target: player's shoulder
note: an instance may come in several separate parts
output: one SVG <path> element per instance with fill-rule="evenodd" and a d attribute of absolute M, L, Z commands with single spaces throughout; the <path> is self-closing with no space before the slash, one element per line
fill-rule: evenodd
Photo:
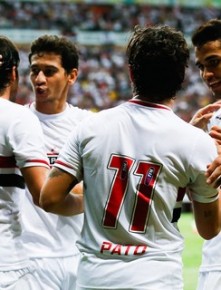
<path fill-rule="evenodd" d="M 25 105 L 26 106 L 22 105 L 21 106 L 21 110 L 24 117 L 24 118 L 28 117 L 29 118 L 36 119 L 37 121 L 37 117 L 35 115 L 31 109 L 30 111 L 30 107 Z"/>
<path fill-rule="evenodd" d="M 197 146 L 197 148 L 199 144 L 201 144 L 200 147 L 204 147 L 209 148 L 215 147 L 215 143 L 213 138 L 209 137 L 211 136 L 203 130 L 188 123 L 187 123 L 184 121 L 186 124 L 187 130 L 184 129 L 181 131 L 184 137 L 190 141 L 192 145 L 192 147 L 194 147 L 193 144 L 198 144 Z"/>
<path fill-rule="evenodd" d="M 25 106 L 20 104 L 9 101 L 6 101 L 4 104 L 8 111 L 7 112 L 9 117 L 12 113 L 14 117 L 15 116 L 20 116 L 21 118 L 25 118 L 26 116 L 30 116 L 32 117 L 33 115 L 29 109 Z"/>
<path fill-rule="evenodd" d="M 194 126 L 176 114 L 175 112 L 171 111 L 172 113 L 169 117 L 165 123 L 165 127 L 167 130 L 169 135 L 170 134 L 174 134 L 176 137 L 177 142 L 185 143 L 187 145 L 188 143 L 193 144 L 194 142 L 198 143 L 199 142 L 204 142 L 204 140 L 210 142 L 212 138 L 203 130 L 199 128 Z"/>
<path fill-rule="evenodd" d="M 83 109 L 68 103 L 67 106 L 67 112 L 72 116 L 76 118 L 78 118 L 82 119 L 90 116 L 94 114 L 95 114 L 95 113 L 87 109 Z"/>
<path fill-rule="evenodd" d="M 113 107 L 115 108 L 110 108 L 99 111 L 91 114 L 82 120 L 78 126 L 84 132 L 89 132 L 92 134 L 96 132 L 96 134 L 103 134 L 109 130 L 110 126 L 112 126 L 117 123 L 121 119 L 123 119 L 123 111 L 119 111 L 119 107 Z"/>
<path fill-rule="evenodd" d="M 210 138 L 206 132 L 200 128 L 196 127 L 189 123 L 179 117 L 178 118 L 181 125 L 180 127 L 181 131 L 181 132 L 183 135 L 187 134 L 188 136 L 188 134 L 192 136 L 193 139 L 195 137 L 198 138 L 201 136 L 207 138 L 209 137 Z"/>

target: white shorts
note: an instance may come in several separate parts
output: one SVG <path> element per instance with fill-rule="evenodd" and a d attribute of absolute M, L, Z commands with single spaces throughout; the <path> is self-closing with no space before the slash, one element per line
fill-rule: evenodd
<path fill-rule="evenodd" d="M 35 274 L 41 286 L 41 290 L 76 290 L 76 277 L 80 254 L 72 256 L 61 258 L 36 258 L 31 260 L 35 269 L 36 269 Z"/>
<path fill-rule="evenodd" d="M 209 272 L 200 272 L 199 274 L 198 281 L 197 290 L 221 290 L 221 271 L 211 271 Z"/>
<path fill-rule="evenodd" d="M 41 290 L 40 285 L 37 280 L 32 269 L 28 268 L 22 268 L 24 269 L 17 270 L 0 272 L 0 290 Z"/>

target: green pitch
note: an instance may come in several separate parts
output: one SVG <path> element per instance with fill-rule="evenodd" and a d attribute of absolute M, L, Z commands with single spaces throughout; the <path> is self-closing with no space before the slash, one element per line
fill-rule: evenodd
<path fill-rule="evenodd" d="M 195 230 L 195 225 L 192 213 L 185 213 L 183 212 L 180 219 L 178 224 L 179 226 L 180 231 L 184 237 L 185 241 L 185 246 L 183 254 L 183 262 L 184 270 L 183 268 L 184 286 L 184 290 L 196 290 L 197 281 L 198 275 L 198 270 L 201 263 L 201 258 L 203 239 L 199 236 Z"/>

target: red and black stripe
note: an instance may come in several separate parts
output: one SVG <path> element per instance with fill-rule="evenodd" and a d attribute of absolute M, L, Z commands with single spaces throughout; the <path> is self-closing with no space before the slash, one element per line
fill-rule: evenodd
<path fill-rule="evenodd" d="M 25 182 L 23 176 L 21 176 L 17 174 L 0 174 L 0 186 L 5 187 L 17 187 L 23 189 L 25 188 Z"/>

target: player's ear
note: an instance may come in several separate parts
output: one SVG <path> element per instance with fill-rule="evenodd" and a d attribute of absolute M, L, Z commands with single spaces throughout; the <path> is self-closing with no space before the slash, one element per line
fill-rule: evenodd
<path fill-rule="evenodd" d="M 73 84 L 77 79 L 78 75 L 78 71 L 75 67 L 74 70 L 73 68 L 69 74 L 69 82 L 68 80 L 69 84 Z"/>
<path fill-rule="evenodd" d="M 131 82 L 135 82 L 134 81 L 133 71 L 131 65 L 128 66 L 129 75 Z"/>
<path fill-rule="evenodd" d="M 15 66 L 13 66 L 12 69 L 11 78 L 12 76 L 12 81 L 15 81 L 18 77 L 17 67 Z"/>

